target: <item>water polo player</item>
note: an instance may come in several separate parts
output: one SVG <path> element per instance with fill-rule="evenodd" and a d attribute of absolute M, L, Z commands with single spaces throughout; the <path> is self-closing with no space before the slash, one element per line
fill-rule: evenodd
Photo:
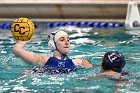
<path fill-rule="evenodd" d="M 26 41 L 17 41 L 17 42 L 13 48 L 13 53 L 17 56 L 21 58 L 26 62 L 30 64 L 35 64 L 46 69 L 44 70 L 47 71 L 49 73 L 53 74 L 57 73 L 55 74 L 62 73 L 68 73 L 75 70 L 77 66 L 85 67 L 89 68 L 87 67 L 92 67 L 92 66 L 87 60 L 79 59 L 71 59 L 67 56 L 67 52 L 68 54 L 70 50 L 70 44 L 69 37 L 67 33 L 63 31 L 56 31 L 58 32 L 53 32 L 48 35 L 48 45 L 52 51 L 53 52 L 53 56 L 52 57 L 46 56 L 48 55 L 37 54 L 33 52 L 27 51 L 24 49 L 24 45 L 28 42 Z"/>
<path fill-rule="evenodd" d="M 102 64 L 102 72 L 107 75 L 112 75 L 121 74 L 122 75 L 127 73 L 128 72 L 124 72 L 123 69 L 126 63 L 125 59 L 122 53 L 120 53 L 117 51 L 111 51 L 107 52 L 103 57 Z"/>

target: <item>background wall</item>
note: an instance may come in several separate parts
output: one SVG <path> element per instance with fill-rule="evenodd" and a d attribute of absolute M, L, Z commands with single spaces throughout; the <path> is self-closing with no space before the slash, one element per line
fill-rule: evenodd
<path fill-rule="evenodd" d="M 43 20 L 48 19 L 52 20 L 61 19 L 84 19 L 88 20 L 99 19 L 125 19 L 127 9 L 127 5 L 129 1 L 135 1 L 133 0 L 95 0 L 97 1 L 93 0 L 0 0 L 0 19 L 2 20 L 11 19 L 19 17 L 26 17 L 34 19 L 38 19 Z M 140 4 L 140 0 L 135 0 L 138 4 L 138 5 Z"/>

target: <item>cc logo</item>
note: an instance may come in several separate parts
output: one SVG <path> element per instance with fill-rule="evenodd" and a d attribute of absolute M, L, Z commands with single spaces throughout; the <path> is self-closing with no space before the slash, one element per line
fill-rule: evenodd
<path fill-rule="evenodd" d="M 18 25 L 20 24 L 15 24 L 14 26 L 14 30 L 15 32 L 19 32 L 19 34 L 24 35 L 26 33 L 21 31 L 25 29 L 25 27 Z"/>

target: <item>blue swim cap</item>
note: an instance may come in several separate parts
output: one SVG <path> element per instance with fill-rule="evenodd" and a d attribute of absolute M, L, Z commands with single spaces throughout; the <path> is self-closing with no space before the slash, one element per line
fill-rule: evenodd
<path fill-rule="evenodd" d="M 106 53 L 103 58 L 102 66 L 103 70 L 112 70 L 117 72 L 121 72 L 124 67 L 126 62 L 125 63 L 125 59 L 122 53 L 120 53 L 117 51 L 110 51 Z"/>

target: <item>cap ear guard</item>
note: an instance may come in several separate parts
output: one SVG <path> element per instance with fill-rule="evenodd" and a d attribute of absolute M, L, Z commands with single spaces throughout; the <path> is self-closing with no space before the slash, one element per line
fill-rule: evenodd
<path fill-rule="evenodd" d="M 48 45 L 50 49 L 51 47 L 51 50 L 56 50 L 56 47 L 54 39 L 55 35 L 55 33 L 52 33 L 48 35 Z"/>
<path fill-rule="evenodd" d="M 60 37 L 64 35 L 69 35 L 64 31 L 55 31 L 57 32 L 52 32 L 52 33 L 48 35 L 48 45 L 51 49 L 52 50 L 57 50 L 60 51 L 57 49 L 56 42 Z"/>

